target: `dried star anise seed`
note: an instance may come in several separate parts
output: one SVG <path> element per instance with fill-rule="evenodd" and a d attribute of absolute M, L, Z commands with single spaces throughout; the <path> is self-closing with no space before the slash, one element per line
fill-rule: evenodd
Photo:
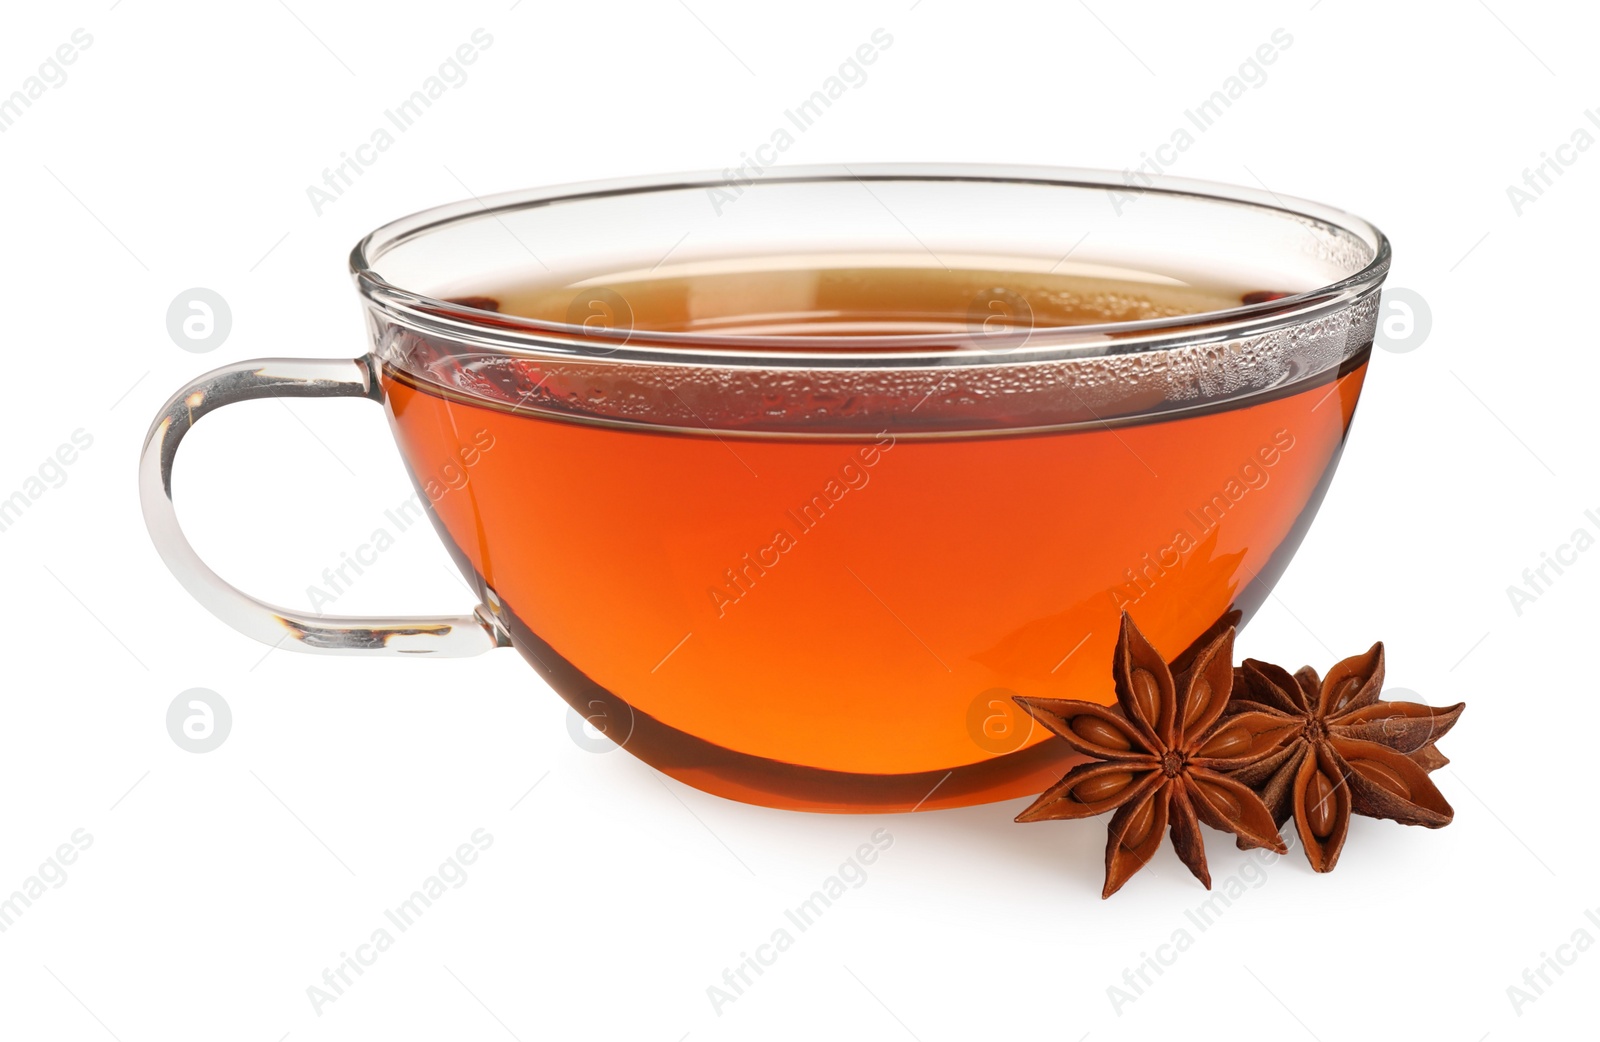
<path fill-rule="evenodd" d="M 1242 844 L 1287 852 L 1267 805 L 1245 785 L 1224 773 L 1250 764 L 1255 744 L 1220 743 L 1218 722 L 1228 705 L 1234 679 L 1232 663 L 1233 627 L 1227 626 L 1175 673 L 1124 612 L 1113 667 L 1117 707 L 1082 701 L 1017 697 L 1026 710 L 1090 761 L 1074 768 L 1015 819 L 1019 822 L 1084 818 L 1115 810 L 1108 831 L 1103 899 L 1111 895 L 1152 858 L 1167 831 L 1181 860 L 1209 889 L 1210 883 L 1199 822 L 1238 835 Z"/>
<path fill-rule="evenodd" d="M 1448 758 L 1436 748 L 1435 742 L 1430 740 L 1422 747 L 1407 754 L 1417 764 L 1430 773 L 1446 765 L 1450 762 Z"/>
<path fill-rule="evenodd" d="M 1175 677 L 1190 671 L 1198 655 L 1219 637 L 1230 630 L 1236 631 L 1243 616 L 1242 610 L 1234 609 L 1222 615 L 1212 624 L 1169 664 L 1169 668 Z"/>
<path fill-rule="evenodd" d="M 1318 872 L 1332 871 L 1338 861 L 1352 813 L 1434 828 L 1450 823 L 1454 811 L 1427 775 L 1448 761 L 1433 744 L 1455 724 L 1465 705 L 1436 708 L 1409 702 L 1386 702 L 1379 699 L 1384 677 L 1384 650 L 1380 642 L 1366 653 L 1342 660 L 1322 679 L 1308 666 L 1294 674 L 1268 663 L 1247 659 L 1235 675 L 1235 693 L 1217 733 L 1253 750 L 1255 761 L 1233 772 L 1232 777 L 1259 791 L 1279 827 L 1292 816 L 1311 865 Z"/>

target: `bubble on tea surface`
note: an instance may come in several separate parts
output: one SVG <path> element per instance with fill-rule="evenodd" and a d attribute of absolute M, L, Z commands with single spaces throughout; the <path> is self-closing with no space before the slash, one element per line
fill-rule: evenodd
<path fill-rule="evenodd" d="M 192 688 L 177 695 L 169 705 L 166 714 L 167 729 L 174 743 L 186 751 L 194 753 L 210 752 L 224 743 L 231 732 L 232 717 L 230 705 L 218 692 L 204 688 Z"/>
<path fill-rule="evenodd" d="M 225 342 L 231 330 L 231 308 L 219 292 L 203 287 L 193 287 L 178 294 L 167 308 L 166 321 L 169 335 L 177 347 L 193 353 L 205 353 L 215 350 Z"/>

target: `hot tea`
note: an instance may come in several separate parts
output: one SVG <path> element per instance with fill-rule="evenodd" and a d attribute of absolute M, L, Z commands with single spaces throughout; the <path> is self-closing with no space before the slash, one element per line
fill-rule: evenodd
<path fill-rule="evenodd" d="M 884 378 L 889 404 L 799 386 L 771 398 L 711 388 L 686 359 L 682 379 L 652 391 L 601 366 L 479 355 L 447 339 L 406 332 L 380 350 L 386 398 L 398 440 L 419 486 L 452 475 L 442 494 L 425 497 L 445 542 L 530 662 L 587 719 L 653 765 L 704 789 L 752 802 L 808 809 L 913 809 L 1037 793 L 1061 774 L 1066 753 L 1011 702 L 1011 694 L 1112 700 L 1106 665 L 1124 608 L 1165 655 L 1174 655 L 1226 611 L 1250 612 L 1263 600 L 1321 500 L 1355 408 L 1369 353 L 1365 346 L 1324 371 L 1242 397 L 1220 381 L 1210 396 L 1113 414 L 1095 410 L 1084 387 L 1042 388 L 1078 419 L 1044 427 L 1021 413 L 1009 424 L 1002 391 L 971 387 L 958 366 L 912 383 Z M 1274 288 L 1067 262 L 1049 270 L 994 258 L 930 259 L 805 256 L 726 265 L 702 261 L 572 280 L 535 277 L 453 287 L 450 295 L 494 321 L 522 317 L 612 333 L 621 351 L 632 334 L 812 337 L 820 354 L 852 351 L 852 338 L 963 334 L 951 353 L 1015 344 L 1056 327 L 1169 319 L 1272 298 Z M 983 403 L 985 422 L 962 422 L 971 402 Z"/>

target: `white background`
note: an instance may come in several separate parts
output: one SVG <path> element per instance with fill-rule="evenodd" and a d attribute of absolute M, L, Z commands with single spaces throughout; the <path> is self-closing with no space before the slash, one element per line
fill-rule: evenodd
<path fill-rule="evenodd" d="M 94 443 L 0 540 L 5 595 L 0 893 L 20 885 L 78 828 L 94 843 L 0 938 L 0 1022 L 5 1036 L 77 1039 L 551 1038 L 1150 1038 L 1172 1036 L 1567 1038 L 1593 1033 L 1600 948 L 1580 952 L 1538 999 L 1515 1010 L 1506 990 L 1581 929 L 1600 941 L 1593 814 L 1594 644 L 1600 553 L 1586 553 L 1519 615 L 1506 591 L 1600 509 L 1593 473 L 1593 389 L 1600 364 L 1591 323 L 1600 149 L 1584 153 L 1520 216 L 1505 192 L 1600 107 L 1592 12 L 1580 4 L 1401 4 L 1384 0 L 1211 4 L 885 2 L 761 5 L 705 0 L 628 5 L 459 0 L 450 4 L 106 3 L 14 5 L 0 34 L 0 96 L 18 88 L 79 27 L 94 43 L 0 138 L 7 381 L 0 495 L 14 492 L 79 427 Z M 390 218 L 468 195 L 592 178 L 734 165 L 879 26 L 894 38 L 869 75 L 797 142 L 784 161 L 964 160 L 1128 168 L 1281 27 L 1294 43 L 1170 171 L 1314 198 L 1370 217 L 1396 242 L 1392 286 L 1418 290 L 1432 308 L 1432 332 L 1416 351 L 1377 354 L 1339 476 L 1296 561 L 1240 642 L 1240 653 L 1321 666 L 1385 639 L 1392 683 L 1431 703 L 1469 702 L 1436 780 L 1459 813 L 1441 832 L 1358 818 L 1336 874 L 1315 876 L 1295 851 L 1202 933 L 1184 916 L 1207 896 L 1167 850 L 1110 902 L 1099 901 L 1104 821 L 1016 827 L 1018 803 L 908 816 L 814 816 L 743 807 L 661 779 L 625 753 L 591 753 L 568 735 L 566 708 L 511 651 L 460 661 L 325 659 L 266 650 L 229 630 L 187 598 L 153 552 L 136 507 L 136 447 L 165 396 L 204 369 L 256 355 L 353 356 L 365 347 L 344 257 L 357 237 Z M 179 508 L 196 546 L 223 574 L 261 596 L 292 604 L 411 491 L 376 408 L 340 401 L 237 406 L 203 425 L 178 466 Z M 469 75 L 318 217 L 305 191 L 480 26 L 494 38 Z M 495 842 L 452 890 L 319 1017 L 305 991 L 479 827 Z M 706 992 L 879 827 L 895 839 L 869 875 L 719 1016 Z M 460 612 L 469 602 L 432 535 L 419 525 L 333 611 Z M 194 285 L 216 289 L 232 305 L 232 335 L 205 356 L 180 351 L 165 331 L 168 303 Z M 179 749 L 164 724 L 173 697 L 198 685 L 232 705 L 232 734 L 206 755 Z M 1106 990 L 1184 927 L 1196 940 L 1136 1001 L 1115 1010 Z M 1227 837 L 1208 832 L 1215 880 L 1249 871 Z"/>

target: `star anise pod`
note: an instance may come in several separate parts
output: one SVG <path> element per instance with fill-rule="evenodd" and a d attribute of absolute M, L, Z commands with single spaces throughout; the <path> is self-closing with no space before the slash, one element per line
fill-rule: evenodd
<path fill-rule="evenodd" d="M 1229 742 L 1263 751 L 1257 761 L 1233 773 L 1233 778 L 1259 791 L 1279 827 L 1292 816 L 1310 864 L 1318 872 L 1332 871 L 1340 855 L 1352 813 L 1434 828 L 1450 823 L 1454 811 L 1427 775 L 1448 761 L 1433 745 L 1457 721 L 1465 705 L 1436 708 L 1411 702 L 1386 702 L 1379 699 L 1384 677 L 1384 649 L 1380 641 L 1366 653 L 1342 660 L 1322 679 L 1308 666 L 1292 676 L 1276 665 L 1247 659 L 1236 673 L 1234 698 L 1214 740 L 1226 752 Z"/>
<path fill-rule="evenodd" d="M 1030 714 L 1090 760 L 1074 768 L 1015 819 L 1019 822 L 1084 818 L 1115 810 L 1108 831 L 1103 899 L 1111 895 L 1152 858 L 1167 830 L 1180 859 L 1209 889 L 1210 885 L 1199 822 L 1233 833 L 1250 845 L 1287 852 L 1267 806 L 1249 787 L 1224 772 L 1253 763 L 1256 752 L 1249 741 L 1224 755 L 1218 749 L 1217 724 L 1229 701 L 1233 680 L 1232 653 L 1234 630 L 1229 626 L 1193 655 L 1189 668 L 1175 673 L 1124 612 L 1113 667 L 1117 707 L 1083 701 L 1020 697 L 1016 699 Z"/>

